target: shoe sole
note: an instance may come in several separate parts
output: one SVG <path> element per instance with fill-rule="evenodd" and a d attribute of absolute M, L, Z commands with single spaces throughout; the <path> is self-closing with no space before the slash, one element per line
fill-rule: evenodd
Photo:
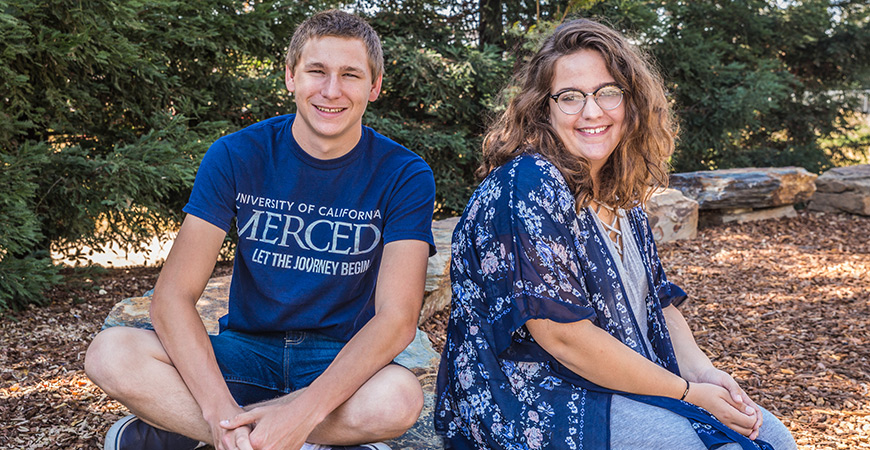
<path fill-rule="evenodd" d="M 133 415 L 128 415 L 115 423 L 110 429 L 106 435 L 104 446 L 104 450 L 119 450 L 118 441 L 124 430 L 132 422 L 139 419 Z"/>

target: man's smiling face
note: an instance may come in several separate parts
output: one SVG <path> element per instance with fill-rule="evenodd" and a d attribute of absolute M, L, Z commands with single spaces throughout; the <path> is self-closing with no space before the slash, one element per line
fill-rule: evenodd
<path fill-rule="evenodd" d="M 295 68 L 286 68 L 286 84 L 289 91 L 294 93 L 297 107 L 297 115 L 293 125 L 293 136 L 304 151 L 319 159 L 331 159 L 339 157 L 351 150 L 360 139 L 362 116 L 369 101 L 374 101 L 379 95 L 382 77 L 373 80 L 365 45 L 360 39 L 326 36 L 312 39 L 305 44 Z"/>

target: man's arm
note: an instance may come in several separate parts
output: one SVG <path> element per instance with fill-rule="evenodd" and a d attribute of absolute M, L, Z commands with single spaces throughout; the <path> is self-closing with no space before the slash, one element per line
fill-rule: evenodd
<path fill-rule="evenodd" d="M 375 293 L 375 315 L 347 344 L 328 368 L 307 388 L 298 395 L 254 409 L 224 424 L 228 429 L 248 424 L 255 424 L 250 440 L 254 448 L 279 448 L 298 449 L 318 425 L 330 414 L 343 404 L 369 379 L 388 364 L 411 343 L 414 337 L 422 303 L 429 247 L 425 241 L 403 240 L 389 243 L 385 245 Z"/>
<path fill-rule="evenodd" d="M 151 305 L 151 319 L 155 330 L 164 348 L 202 411 L 203 417 L 210 426 L 215 447 L 222 448 L 219 442 L 227 432 L 219 426 L 220 420 L 232 417 L 242 411 L 231 395 L 218 367 L 207 332 L 195 307 L 211 275 L 226 233 L 215 225 L 189 214 L 184 221 L 156 284 Z M 244 435 L 246 430 L 236 432 Z"/>

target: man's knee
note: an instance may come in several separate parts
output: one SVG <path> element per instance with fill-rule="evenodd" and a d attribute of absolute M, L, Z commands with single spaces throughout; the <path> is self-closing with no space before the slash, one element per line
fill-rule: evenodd
<path fill-rule="evenodd" d="M 124 327 L 113 327 L 100 332 L 93 340 L 89 346 L 85 358 L 85 372 L 88 377 L 111 396 L 118 390 L 123 388 L 125 377 L 139 368 L 144 362 L 147 353 L 144 349 L 147 345 L 148 333 L 154 333 L 143 330 Z"/>
<path fill-rule="evenodd" d="M 370 381 L 366 395 L 366 400 L 374 408 L 366 408 L 367 413 L 362 415 L 355 415 L 353 426 L 360 429 L 373 430 L 379 430 L 382 434 L 397 437 L 413 426 L 419 417 L 423 407 L 424 398 L 421 386 L 415 375 L 401 366 L 389 365 L 377 374 Z"/>
<path fill-rule="evenodd" d="M 413 373 L 403 367 L 391 366 L 396 369 L 393 375 L 393 382 L 387 386 L 390 392 L 391 397 L 386 404 L 391 405 L 395 410 L 395 415 L 397 422 L 397 426 L 406 430 L 415 424 L 422 410 L 424 402 L 424 395 L 419 381 Z"/>

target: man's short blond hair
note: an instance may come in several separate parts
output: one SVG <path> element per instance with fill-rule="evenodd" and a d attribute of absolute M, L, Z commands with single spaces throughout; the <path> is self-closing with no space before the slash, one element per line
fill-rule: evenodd
<path fill-rule="evenodd" d="M 363 19 L 355 15 L 342 11 L 333 9 L 317 13 L 298 26 L 294 33 L 289 46 L 285 61 L 290 70 L 294 71 L 299 61 L 304 45 L 312 39 L 330 36 L 334 37 L 359 39 L 365 44 L 373 82 L 382 74 L 384 69 L 383 52 L 379 37 L 373 28 Z"/>

